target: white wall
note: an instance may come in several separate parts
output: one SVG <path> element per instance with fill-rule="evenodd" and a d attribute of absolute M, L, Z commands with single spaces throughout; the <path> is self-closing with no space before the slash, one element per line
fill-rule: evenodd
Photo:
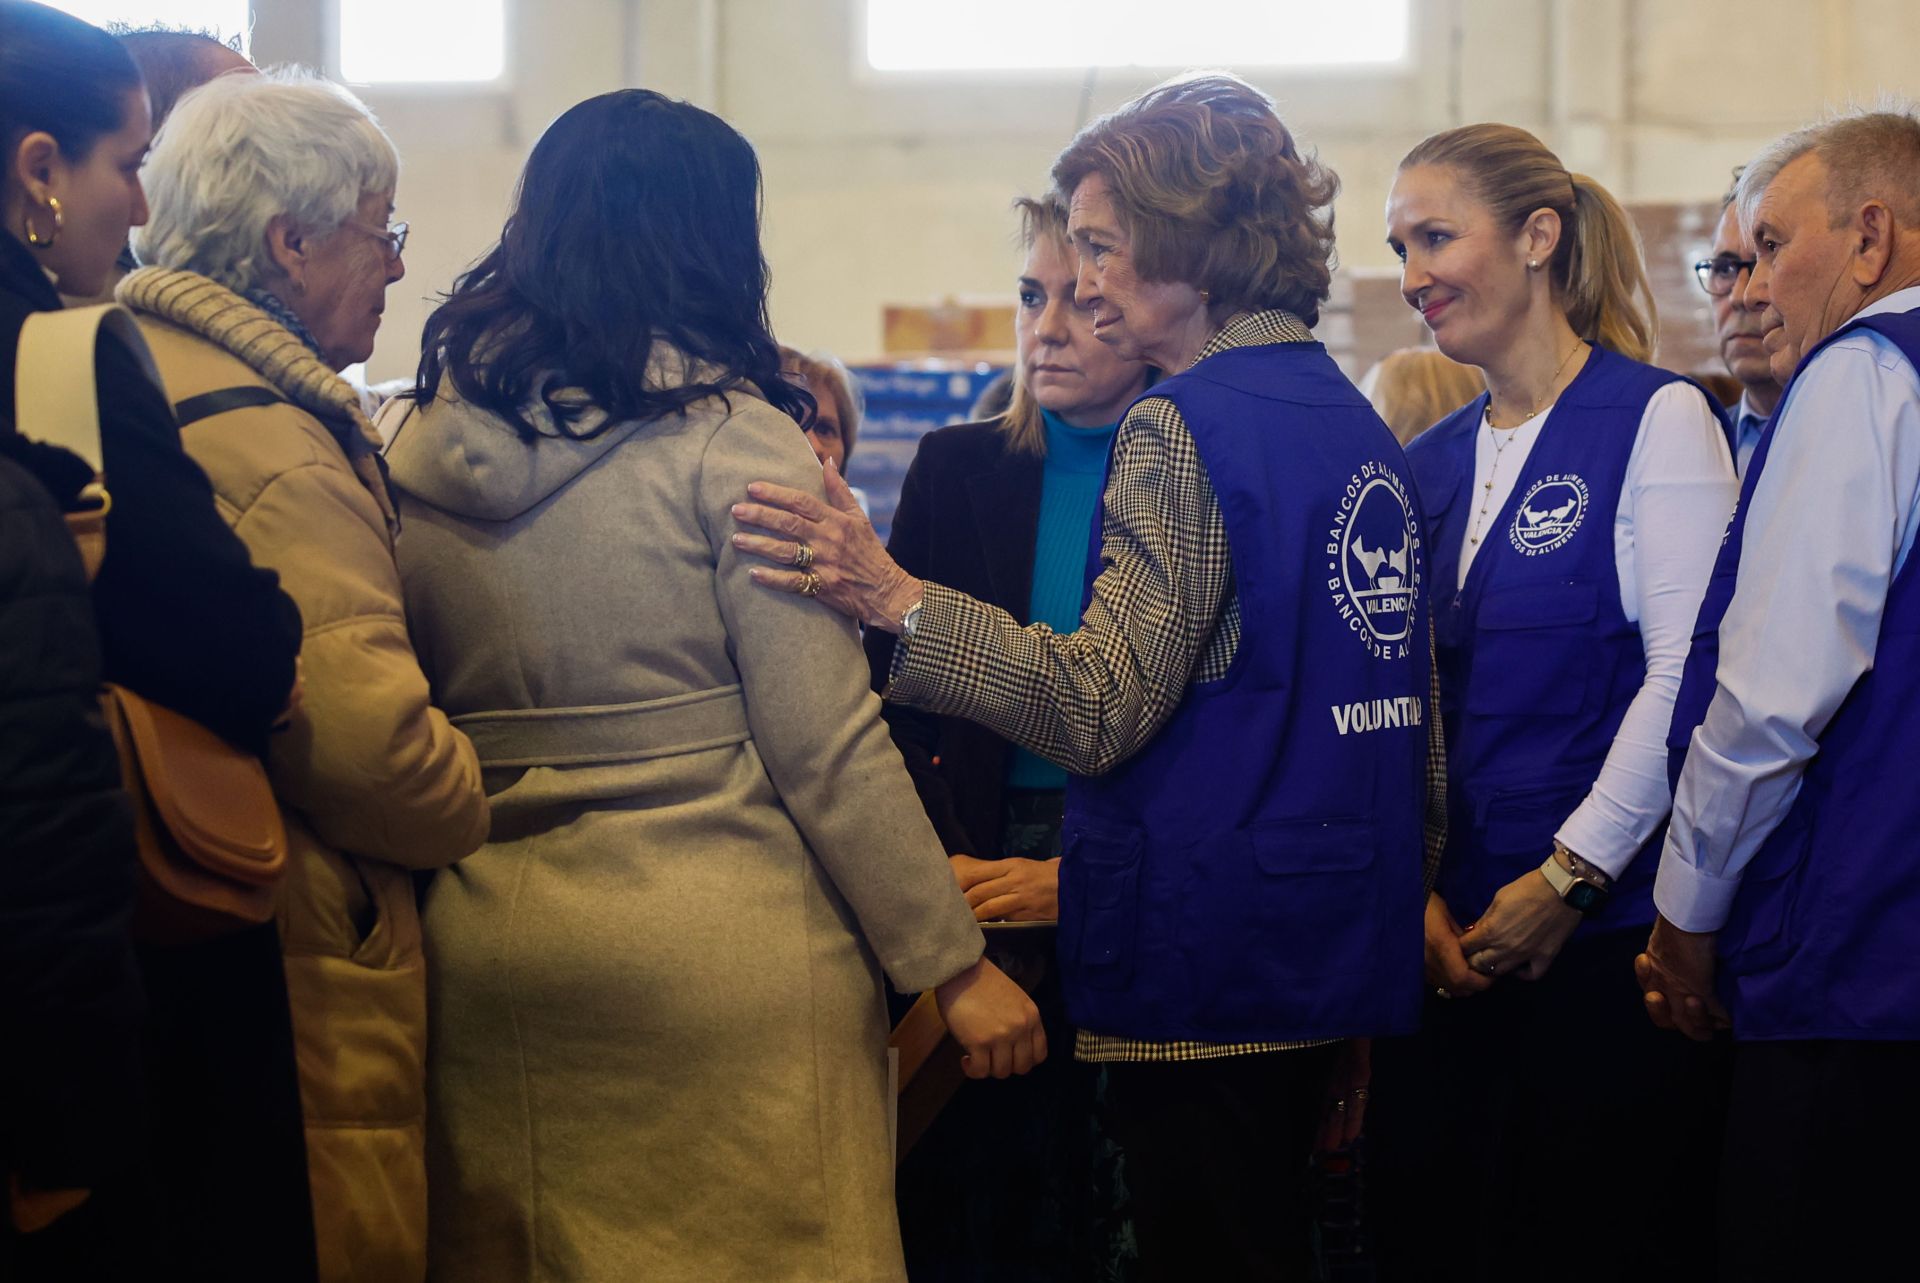
<path fill-rule="evenodd" d="M 766 175 L 766 245 L 774 273 L 773 320 L 783 340 L 863 358 L 878 352 L 882 304 L 1008 291 L 1015 266 L 1008 200 L 1043 188 L 1048 162 L 1081 121 L 1083 77 L 914 78 L 867 73 L 857 57 L 858 0 L 519 0 L 513 7 L 509 87 L 484 91 L 385 89 L 365 92 L 404 154 L 400 215 L 413 223 L 406 280 L 394 288 L 372 378 L 410 373 L 429 299 L 496 238 L 521 161 L 542 127 L 573 101 L 628 84 L 688 97 L 724 115 L 757 145 Z M 1596 175 L 1625 200 L 1701 200 L 1718 195 L 1731 168 L 1767 139 L 1833 105 L 1887 91 L 1920 95 L 1920 7 L 1909 0 L 1415 0 L 1414 57 L 1404 70 L 1255 76 L 1305 142 L 1315 145 L 1344 179 L 1337 224 L 1346 265 L 1389 268 L 1379 215 L 1397 158 L 1428 132 L 1470 120 L 1501 119 L 1536 130 L 1574 167 Z M 324 0 L 255 0 L 257 57 L 325 64 Z M 1085 98 L 1093 114 L 1113 108 L 1158 77 L 1102 72 Z M 967 21 L 965 0 L 952 2 L 956 21 Z"/>

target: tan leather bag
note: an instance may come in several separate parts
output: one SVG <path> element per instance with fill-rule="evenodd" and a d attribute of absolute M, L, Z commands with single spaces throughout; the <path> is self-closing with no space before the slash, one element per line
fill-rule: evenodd
<path fill-rule="evenodd" d="M 135 806 L 139 863 L 134 935 L 154 943 L 183 943 L 266 922 L 272 916 L 274 891 L 288 864 L 288 838 L 262 762 L 198 723 L 111 683 L 102 692 L 102 709 L 119 751 L 124 786 Z M 81 494 L 96 506 L 67 517 L 91 581 L 105 554 L 105 519 L 111 505 L 100 440 L 95 364 L 99 333 L 107 329 L 128 346 L 158 388 L 160 379 L 135 321 L 124 308 L 108 305 L 32 314 L 22 329 L 16 360 L 16 427 L 23 436 L 67 449 L 93 467 L 96 478 Z"/>

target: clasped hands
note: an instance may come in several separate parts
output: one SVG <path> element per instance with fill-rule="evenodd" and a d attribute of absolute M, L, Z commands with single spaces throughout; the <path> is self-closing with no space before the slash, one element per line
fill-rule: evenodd
<path fill-rule="evenodd" d="M 1005 1077 L 1012 1073 L 1024 1073 L 1047 1057 L 1045 1034 L 1036 1007 L 1023 991 L 985 958 L 975 968 L 992 972 L 989 981 L 976 998 L 958 977 L 936 993 L 950 1031 L 968 1052 L 962 1066 L 969 1077 Z M 982 860 L 962 853 L 949 856 L 954 875 L 977 920 L 1050 920 L 1057 917 L 1058 859 L 1043 861 L 1027 859 Z"/>
<path fill-rule="evenodd" d="M 1697 1041 L 1710 1041 L 1717 1032 L 1732 1028 L 1729 1014 L 1715 992 L 1716 932 L 1685 932 L 1662 916 L 1657 917 L 1645 952 L 1636 957 L 1634 966 L 1650 1019 L 1660 1028 L 1676 1030 Z"/>
<path fill-rule="evenodd" d="M 983 860 L 963 853 L 949 856 L 954 875 L 977 921 L 1052 921 L 1058 918 L 1058 858 L 1043 861 L 1021 858 Z"/>
<path fill-rule="evenodd" d="M 1513 974 L 1532 980 L 1543 976 L 1580 921 L 1580 914 L 1564 905 L 1536 871 L 1503 887 L 1479 921 L 1463 932 L 1437 892 L 1430 895 L 1425 913 L 1427 981 L 1448 998 L 1468 997 L 1488 990 L 1500 975 Z M 1659 1028 L 1676 1030 L 1697 1041 L 1708 1041 L 1731 1026 L 1729 1015 L 1715 992 L 1716 934 L 1683 931 L 1662 916 L 1657 918 L 1645 952 L 1636 957 L 1634 965 L 1650 1020 Z"/>
<path fill-rule="evenodd" d="M 1541 979 L 1582 920 L 1582 914 L 1566 905 L 1538 870 L 1531 870 L 1500 889 L 1479 920 L 1463 931 L 1438 893 L 1429 894 L 1425 924 L 1426 969 L 1428 982 L 1446 997 L 1466 997 L 1486 991 L 1498 977 L 1511 974 L 1527 980 Z"/>

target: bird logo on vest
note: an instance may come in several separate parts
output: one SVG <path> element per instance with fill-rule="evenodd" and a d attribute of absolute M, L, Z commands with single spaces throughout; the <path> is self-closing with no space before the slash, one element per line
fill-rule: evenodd
<path fill-rule="evenodd" d="M 1344 488 L 1326 547 L 1329 593 L 1343 623 L 1377 659 L 1404 656 L 1413 624 L 1420 574 L 1420 538 L 1403 479 L 1385 463 L 1365 463 Z"/>
<path fill-rule="evenodd" d="M 1589 504 L 1589 490 L 1584 480 L 1575 474 L 1548 474 L 1531 487 L 1518 505 L 1510 532 L 1511 543 L 1522 555 L 1535 556 L 1551 552 L 1565 545 L 1578 530 Z"/>

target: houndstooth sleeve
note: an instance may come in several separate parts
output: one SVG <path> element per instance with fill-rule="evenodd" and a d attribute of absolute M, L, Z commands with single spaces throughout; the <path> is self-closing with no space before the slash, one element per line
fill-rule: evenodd
<path fill-rule="evenodd" d="M 1107 772 L 1142 748 L 1171 717 L 1200 665 L 1204 653 L 1231 649 L 1231 638 L 1217 638 L 1231 595 L 1231 565 L 1224 522 L 1194 440 L 1172 401 L 1150 397 L 1134 405 L 1118 429 L 1104 503 L 1102 565 L 1079 630 L 1063 635 L 1040 623 L 1021 628 L 1007 613 L 942 586 L 928 584 L 913 640 L 897 647 L 887 699 L 974 721 L 1070 771 L 1091 776 Z"/>

